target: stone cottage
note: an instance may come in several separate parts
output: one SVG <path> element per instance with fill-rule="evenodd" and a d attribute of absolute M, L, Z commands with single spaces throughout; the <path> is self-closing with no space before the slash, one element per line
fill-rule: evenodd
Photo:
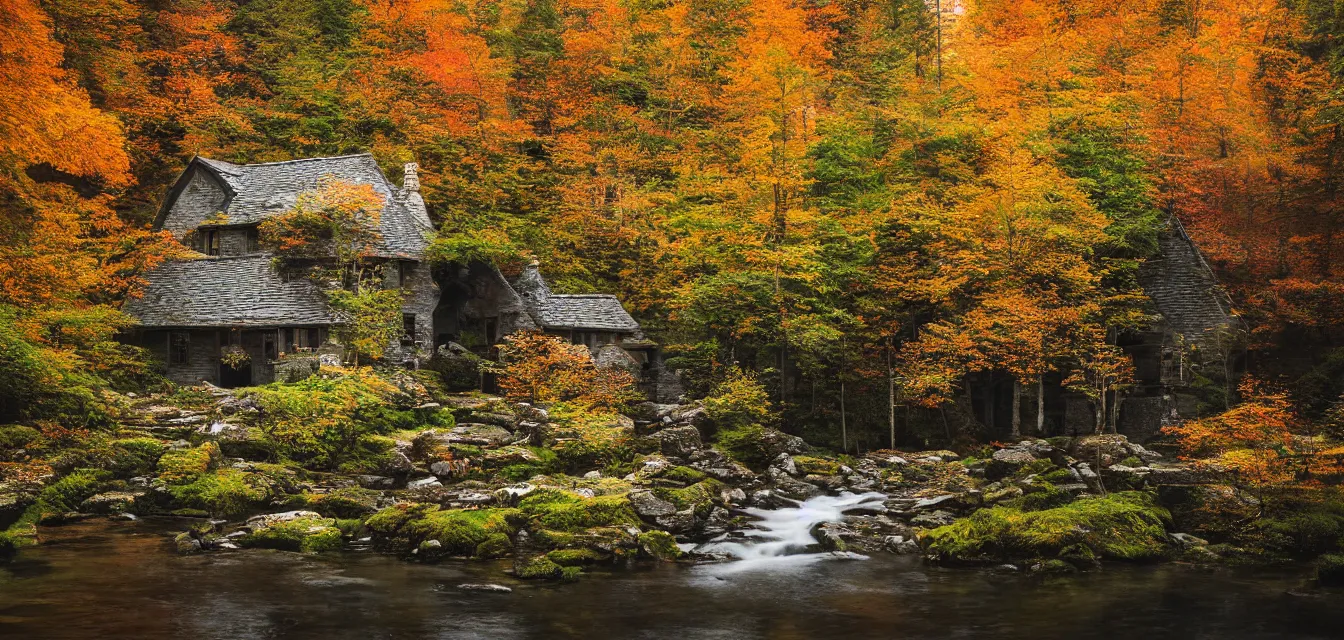
<path fill-rule="evenodd" d="M 199 259 L 167 263 L 149 273 L 141 296 L 128 302 L 125 310 L 141 322 L 134 339 L 165 362 L 168 378 L 180 383 L 209 382 L 229 387 L 264 383 L 280 377 L 312 371 L 337 319 L 327 307 L 323 295 L 306 276 L 278 271 L 271 254 L 258 245 L 258 224 L 293 207 L 299 194 L 316 188 L 321 177 L 330 175 L 345 182 L 370 185 L 384 200 L 375 258 L 384 268 L 384 286 L 403 288 L 408 293 L 403 308 L 403 337 L 392 346 L 392 358 L 407 357 L 433 336 L 433 313 L 439 301 L 439 289 L 423 259 L 433 227 L 418 189 L 416 165 L 408 163 L 402 188 L 387 180 L 370 154 L 241 165 L 196 156 L 170 189 L 153 227 L 168 231 L 202 255 Z M 221 353 L 247 354 L 228 363 L 222 362 Z M 339 357 L 340 349 L 329 349 L 331 357 Z"/>
<path fill-rule="evenodd" d="M 420 193 L 416 164 L 407 164 L 401 188 L 389 181 L 370 154 L 240 165 L 196 156 L 171 188 L 154 223 L 155 230 L 165 230 L 202 255 L 198 259 L 169 262 L 149 272 L 143 294 L 127 303 L 125 310 L 140 321 L 130 339 L 153 352 L 165 365 L 168 378 L 183 385 L 205 381 L 229 388 L 306 375 L 324 358 L 339 359 L 343 350 L 330 342 L 332 328 L 342 322 L 327 306 L 322 292 L 305 276 L 282 269 L 258 241 L 258 224 L 291 209 L 302 192 L 315 189 L 325 175 L 353 184 L 368 184 L 385 200 L 374 259 L 383 266 L 384 286 L 404 289 L 403 333 L 386 354 L 391 361 L 409 363 L 453 342 L 489 357 L 501 337 L 520 330 L 541 330 L 588 346 L 598 356 L 615 344 L 627 365 L 648 368 L 657 358 L 657 346 L 643 337 L 639 326 L 612 295 L 553 295 L 534 263 L 512 284 L 488 263 L 432 265 L 424 261 L 433 226 Z"/>

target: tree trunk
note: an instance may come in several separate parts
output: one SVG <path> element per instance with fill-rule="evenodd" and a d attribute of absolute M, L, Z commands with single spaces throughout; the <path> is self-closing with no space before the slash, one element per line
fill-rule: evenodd
<path fill-rule="evenodd" d="M 842 432 L 842 452 L 848 453 L 847 438 L 847 426 L 845 405 L 846 395 L 846 386 L 843 378 L 841 378 L 840 385 L 840 412 Z"/>
<path fill-rule="evenodd" d="M 1043 373 L 1038 377 L 1037 388 L 1037 403 L 1036 426 L 1035 436 L 1039 437 L 1044 437 L 1044 419 L 1045 397 L 1043 381 Z"/>
<path fill-rule="evenodd" d="M 1021 416 L 1020 412 L 1021 408 L 1021 384 L 1015 377 L 1013 381 L 1012 397 L 1011 436 L 1013 440 L 1020 440 L 1022 435 L 1021 432 Z"/>
<path fill-rule="evenodd" d="M 890 448 L 895 450 L 896 439 L 895 416 L 895 395 L 894 372 L 892 362 L 891 339 L 889 335 L 886 339 L 888 391 Z"/>

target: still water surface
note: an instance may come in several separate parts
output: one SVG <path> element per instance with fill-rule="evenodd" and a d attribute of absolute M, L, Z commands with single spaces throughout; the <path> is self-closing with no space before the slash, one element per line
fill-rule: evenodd
<path fill-rule="evenodd" d="M 911 558 L 876 557 L 871 560 L 773 564 L 758 571 L 722 572 L 711 568 L 668 565 L 593 573 L 572 586 L 513 582 L 489 563 L 414 564 L 367 552 L 316 556 L 258 551 L 179 557 L 164 534 L 172 522 L 144 520 L 133 523 L 88 522 L 47 531 L 50 544 L 26 550 L 14 564 L 0 566 L 0 638 L 190 638 L 194 640 L 260 638 L 673 638 L 678 640 L 776 638 L 1120 638 L 1133 639 L 1344 638 L 1344 593 L 1302 593 L 1303 569 L 1267 572 L 1193 568 L 1181 565 L 1109 566 L 1106 570 L 1059 578 L 1004 576 L 982 571 L 928 568 Z M 463 592 L 457 584 L 486 581 L 507 584 L 516 590 L 506 594 Z"/>

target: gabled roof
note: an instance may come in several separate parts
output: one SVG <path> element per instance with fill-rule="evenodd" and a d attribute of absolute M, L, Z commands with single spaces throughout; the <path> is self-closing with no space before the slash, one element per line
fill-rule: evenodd
<path fill-rule="evenodd" d="M 547 328 L 583 329 L 628 332 L 638 331 L 641 327 L 622 306 L 616 296 L 607 294 L 552 294 L 540 308 L 540 324 Z"/>
<path fill-rule="evenodd" d="M 211 258 L 164 263 L 147 274 L 143 295 L 126 302 L 125 310 L 139 319 L 143 327 L 227 327 L 305 325 L 322 325 L 335 323 L 339 320 L 329 312 L 322 293 L 306 277 L 284 282 L 272 266 L 271 257 L 264 255 Z"/>
<path fill-rule="evenodd" d="M 1239 319 L 1232 314 L 1229 300 L 1219 287 L 1213 272 L 1203 259 L 1198 249 L 1175 218 L 1168 221 L 1168 227 L 1159 236 L 1159 255 L 1147 259 L 1139 268 L 1139 282 L 1171 329 L 1182 336 L 1188 343 L 1202 343 L 1216 336 L 1218 332 L 1239 326 Z"/>
<path fill-rule="evenodd" d="M 600 330 L 622 332 L 638 332 L 641 328 L 613 294 L 553 294 L 540 273 L 538 264 L 533 261 L 511 285 L 521 297 L 529 313 L 542 328 L 556 329 Z"/>
<path fill-rule="evenodd" d="M 285 212 L 294 205 L 300 193 L 315 189 L 323 176 L 332 175 L 343 181 L 356 184 L 369 184 L 387 202 L 381 217 L 382 246 L 379 253 L 385 257 L 419 258 L 428 244 L 424 234 L 432 231 L 427 218 L 408 207 L 406 201 L 407 194 L 389 182 L 371 154 L 310 158 L 277 162 L 241 165 L 197 156 L 192 165 L 203 167 L 223 184 L 229 193 L 224 212 L 230 225 L 256 224 L 269 217 Z M 176 186 L 165 203 L 159 225 L 175 200 L 178 190 Z M 187 180 L 188 170 L 179 181 Z"/>

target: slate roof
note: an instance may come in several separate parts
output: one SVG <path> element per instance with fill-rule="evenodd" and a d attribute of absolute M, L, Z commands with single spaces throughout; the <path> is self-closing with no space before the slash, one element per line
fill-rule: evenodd
<path fill-rule="evenodd" d="M 198 156 L 195 161 L 209 170 L 223 181 L 231 192 L 224 211 L 230 224 L 254 224 L 290 209 L 301 192 L 316 188 L 321 177 L 330 174 L 341 180 L 356 184 L 368 184 L 388 202 L 380 219 L 383 248 L 379 253 L 385 257 L 420 258 L 427 245 L 425 233 L 431 231 L 428 221 L 411 210 L 404 201 L 406 195 L 386 178 L 371 154 L 365 153 L 347 156 L 311 158 L 278 162 L 240 165 Z"/>
<path fill-rule="evenodd" d="M 149 273 L 143 295 L 126 302 L 125 310 L 139 319 L 142 325 L 148 327 L 225 327 L 313 325 L 333 324 L 339 320 L 328 311 L 322 293 L 306 278 L 297 278 L 286 284 L 274 269 L 268 255 L 251 255 L 236 257 L 220 257 L 165 263 Z"/>
<path fill-rule="evenodd" d="M 1172 220 L 1166 230 L 1159 235 L 1159 255 L 1149 259 L 1140 267 L 1139 278 L 1140 284 L 1171 328 L 1188 342 L 1201 343 L 1221 329 L 1238 326 L 1238 320 L 1231 312 L 1228 299 L 1218 286 L 1213 273 L 1178 221 Z"/>
<path fill-rule="evenodd" d="M 529 313 L 540 326 L 549 329 L 564 329 L 597 330 L 623 332 L 638 332 L 640 327 L 624 308 L 615 296 L 606 294 L 553 294 L 539 270 L 539 264 L 533 260 L 511 285 L 521 298 Z"/>
<path fill-rule="evenodd" d="M 539 308 L 539 322 L 546 328 L 584 329 L 623 332 L 634 332 L 640 329 L 639 325 L 622 306 L 616 296 L 605 294 L 551 294 Z"/>

